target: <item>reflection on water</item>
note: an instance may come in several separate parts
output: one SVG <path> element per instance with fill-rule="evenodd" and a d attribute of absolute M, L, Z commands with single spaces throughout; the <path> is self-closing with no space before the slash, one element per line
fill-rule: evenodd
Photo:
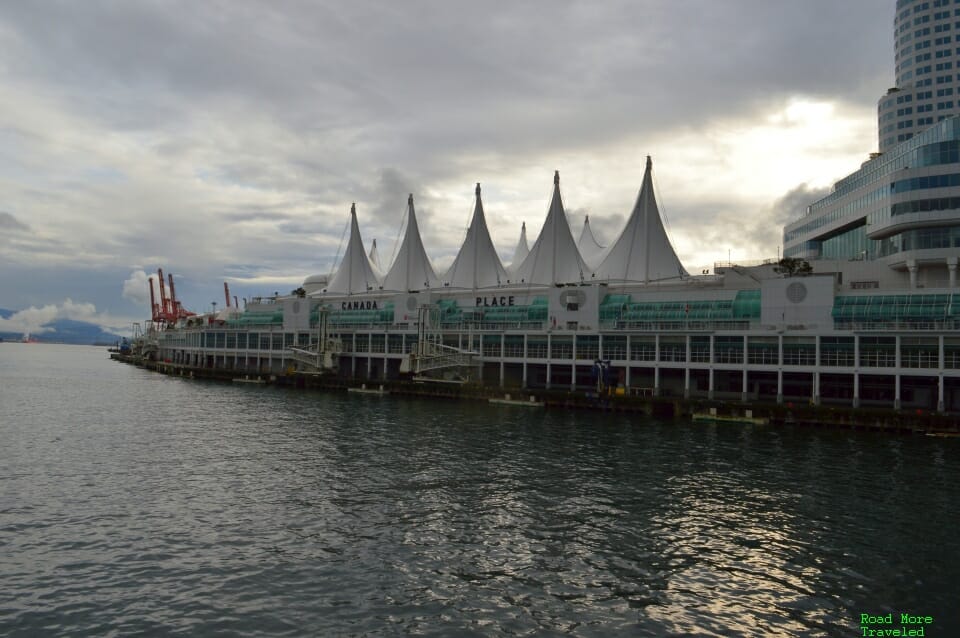
<path fill-rule="evenodd" d="M 0 358 L 0 632 L 5 635 L 166 633 L 262 635 L 462 634 L 685 635 L 859 635 L 858 613 L 914 612 L 936 617 L 927 635 L 955 635 L 960 627 L 953 597 L 960 572 L 960 543 L 957 539 L 958 440 L 894 438 L 856 432 L 661 423 L 634 416 L 516 410 L 471 403 L 433 402 L 242 387 L 174 379 L 106 361 L 101 349 L 3 343 Z"/>

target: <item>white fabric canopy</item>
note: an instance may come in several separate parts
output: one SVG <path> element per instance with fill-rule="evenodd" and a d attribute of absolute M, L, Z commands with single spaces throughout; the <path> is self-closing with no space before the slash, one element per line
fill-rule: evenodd
<path fill-rule="evenodd" d="M 396 291 L 414 291 L 438 286 L 438 279 L 425 252 L 418 226 L 411 193 L 408 200 L 408 214 L 405 234 L 395 260 L 383 280 L 382 289 Z"/>
<path fill-rule="evenodd" d="M 347 247 L 337 271 L 331 279 L 324 290 L 328 293 L 353 294 L 375 289 L 380 285 L 364 249 L 356 216 L 355 204 L 351 205 L 350 235 Z"/>
<path fill-rule="evenodd" d="M 377 276 L 382 278 L 383 268 L 380 262 L 376 239 L 373 239 L 371 248 L 368 254 L 368 258 Z"/>
<path fill-rule="evenodd" d="M 529 248 L 527 240 L 525 222 L 523 222 L 522 225 L 520 237 L 513 256 L 510 266 L 507 270 L 511 273 L 515 271 L 520 265 L 529 253 Z"/>
<path fill-rule="evenodd" d="M 584 225 L 577 243 L 577 247 L 586 263 L 592 267 L 596 267 L 602 260 L 605 248 L 598 243 L 592 231 L 589 221 L 589 214 L 585 218 Z"/>
<path fill-rule="evenodd" d="M 646 282 L 679 278 L 687 275 L 668 238 L 655 199 L 652 181 L 652 161 L 648 155 L 640 192 L 633 210 L 621 234 L 608 250 L 607 254 L 595 272 L 595 280 Z"/>
<path fill-rule="evenodd" d="M 480 192 L 480 184 L 477 184 L 475 210 L 463 244 L 451 266 L 443 277 L 444 286 L 473 289 L 497 286 L 507 282 L 507 274 L 493 245 L 485 219 Z"/>
<path fill-rule="evenodd" d="M 527 256 L 511 276 L 511 283 L 552 284 L 580 282 L 589 277 L 590 269 L 582 259 L 572 235 L 562 202 L 559 187 L 559 172 L 554 175 L 554 190 L 549 210 L 541 232 Z"/>

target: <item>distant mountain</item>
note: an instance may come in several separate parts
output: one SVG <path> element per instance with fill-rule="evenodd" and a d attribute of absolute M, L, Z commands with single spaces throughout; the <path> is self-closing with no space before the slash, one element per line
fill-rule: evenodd
<path fill-rule="evenodd" d="M 87 345 L 108 343 L 113 344 L 119 340 L 121 336 L 104 331 L 99 325 L 87 322 L 65 319 L 48 323 L 44 327 L 53 329 L 53 331 L 31 334 L 37 341 Z M 19 341 L 23 335 L 18 332 L 0 332 L 0 337 L 5 341 Z M 0 318 L 8 318 L 16 312 L 0 308 Z"/>

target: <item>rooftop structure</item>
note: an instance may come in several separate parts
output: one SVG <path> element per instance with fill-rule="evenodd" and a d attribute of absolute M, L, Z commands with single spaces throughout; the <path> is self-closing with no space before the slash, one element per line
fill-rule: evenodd
<path fill-rule="evenodd" d="M 413 201 L 412 193 L 408 199 L 408 208 L 405 234 L 396 257 L 389 271 L 382 280 L 382 289 L 396 291 L 413 291 L 435 287 L 440 283 L 426 254 L 419 231 Z"/>
<path fill-rule="evenodd" d="M 377 240 L 373 238 L 371 247 L 368 256 L 370 262 L 378 276 L 382 275 L 383 269 L 379 258 L 379 254 L 377 244 Z"/>
<path fill-rule="evenodd" d="M 596 267 L 602 259 L 605 248 L 599 244 L 594 235 L 590 226 L 589 219 L 589 214 L 585 218 L 583 228 L 577 243 L 577 247 L 585 261 L 592 267 Z"/>
<path fill-rule="evenodd" d="M 618 237 L 608 249 L 603 262 L 596 268 L 594 276 L 597 280 L 618 281 L 660 281 L 680 278 L 687 275 L 666 234 L 654 194 L 652 178 L 652 160 L 648 155 L 641 188 L 633 210 L 624 228 Z"/>
<path fill-rule="evenodd" d="M 550 206 L 540 234 L 524 260 L 513 273 L 511 280 L 518 283 L 552 285 L 582 281 L 589 277 L 590 269 L 581 256 L 572 235 L 563 205 L 559 188 L 559 171 L 554 175 L 554 188 Z"/>
<path fill-rule="evenodd" d="M 527 241 L 525 221 L 522 224 L 520 237 L 513 254 L 508 271 L 513 272 L 523 261 L 529 253 L 529 246 Z"/>
<path fill-rule="evenodd" d="M 323 291 L 327 293 L 350 294 L 355 294 L 377 289 L 379 285 L 379 281 L 364 250 L 356 214 L 356 206 L 352 203 L 348 245 L 336 273 L 331 277 L 326 287 Z"/>
<path fill-rule="evenodd" d="M 476 200 L 474 212 L 464 241 L 454 261 L 442 279 L 445 287 L 476 289 L 498 286 L 507 281 L 507 274 L 494 247 L 486 222 L 482 204 L 480 183 L 477 183 L 475 192 Z"/>

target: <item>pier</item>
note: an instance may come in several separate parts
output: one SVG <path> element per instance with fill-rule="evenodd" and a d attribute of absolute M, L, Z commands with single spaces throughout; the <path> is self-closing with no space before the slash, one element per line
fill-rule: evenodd
<path fill-rule="evenodd" d="M 230 383 L 240 379 L 242 383 L 333 392 L 348 392 L 474 402 L 482 402 L 507 405 L 532 403 L 540 409 L 567 409 L 640 413 L 663 420 L 700 421 L 724 425 L 748 424 L 760 427 L 797 426 L 862 430 L 901 434 L 949 436 L 960 436 L 960 424 L 953 416 L 917 409 L 905 410 L 810 404 L 752 402 L 697 399 L 668 396 L 653 396 L 649 393 L 630 393 L 602 395 L 592 392 L 551 389 L 515 389 L 505 393 L 503 388 L 477 382 L 455 383 L 425 383 L 412 377 L 379 381 L 374 385 L 367 379 L 350 379 L 331 374 L 295 372 L 256 375 L 249 372 L 153 361 L 136 356 L 113 353 L 110 359 L 172 376 L 219 381 Z"/>

